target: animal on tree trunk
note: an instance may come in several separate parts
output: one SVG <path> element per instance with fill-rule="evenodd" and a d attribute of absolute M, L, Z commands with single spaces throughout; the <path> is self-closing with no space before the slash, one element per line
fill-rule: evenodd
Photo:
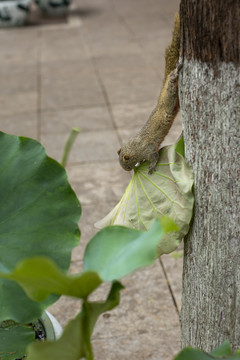
<path fill-rule="evenodd" d="M 179 15 L 175 14 L 175 20 L 172 41 L 170 45 L 167 48 L 165 54 L 165 73 L 163 86 L 159 97 L 157 105 L 147 121 L 140 131 L 118 150 L 119 161 L 124 170 L 129 171 L 133 169 L 135 165 L 146 160 L 150 161 L 149 171 L 150 175 L 155 169 L 159 156 L 159 150 L 161 144 L 168 132 L 179 110 L 178 89 L 178 73 L 181 68 L 181 64 L 178 63 L 179 59 L 180 37 L 180 24 Z"/>

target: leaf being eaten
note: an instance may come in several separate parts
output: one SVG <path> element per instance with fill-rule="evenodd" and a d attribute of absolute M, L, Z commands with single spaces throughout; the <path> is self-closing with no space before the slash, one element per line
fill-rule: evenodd
<path fill-rule="evenodd" d="M 182 137 L 177 143 L 170 146 L 164 147 L 160 150 L 160 154 L 156 169 L 152 174 L 148 174 L 149 162 L 143 162 L 140 166 L 135 168 L 133 176 L 120 201 L 107 216 L 94 225 L 98 228 L 102 228 L 111 225 L 122 225 L 132 228 L 145 231 L 149 229 L 154 219 L 166 215 L 173 219 L 179 228 L 179 231 L 172 233 L 166 235 L 165 244 L 162 242 L 162 249 L 159 249 L 159 255 L 173 251 L 179 244 L 184 236 L 187 234 L 192 216 L 194 200 L 192 189 L 193 185 L 193 174 L 191 169 L 187 164 L 183 156 L 183 152 L 178 150 L 182 148 L 183 142 Z M 172 246 L 168 243 L 172 239 Z"/>

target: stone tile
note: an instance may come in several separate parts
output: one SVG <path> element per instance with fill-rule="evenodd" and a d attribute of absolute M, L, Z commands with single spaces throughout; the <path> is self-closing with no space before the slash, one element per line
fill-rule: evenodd
<path fill-rule="evenodd" d="M 160 32 L 157 36 L 153 36 L 151 39 L 143 37 L 138 38 L 139 43 L 145 51 L 145 54 L 150 54 L 148 55 L 157 54 L 164 57 L 165 50 L 171 41 L 172 37 L 173 25 L 172 23 L 172 27 L 166 27 L 162 28 Z"/>
<path fill-rule="evenodd" d="M 128 37 L 119 37 L 115 38 L 113 37 L 109 37 L 111 38 L 107 38 L 102 41 L 94 41 L 89 44 L 90 50 L 91 48 L 91 53 L 96 57 L 106 56 L 106 53 L 108 56 L 121 55 L 134 55 L 139 54 L 137 55 L 141 56 L 142 52 L 141 48 L 134 38 Z"/>
<path fill-rule="evenodd" d="M 152 266 L 138 271 L 133 274 L 126 277 L 122 281 L 125 287 L 121 294 L 121 301 L 119 306 L 113 310 L 107 313 L 107 316 L 102 315 L 97 322 L 92 338 L 96 360 L 133 359 L 133 360 L 146 359 L 163 359 L 171 360 L 178 351 L 180 347 L 179 340 L 179 320 L 172 303 L 170 297 L 165 280 L 157 262 Z M 55 304 L 49 308 L 50 312 L 64 325 L 79 312 L 79 301 L 74 299 L 63 297 Z M 103 284 L 91 297 L 92 301 L 105 300 L 109 288 L 109 284 Z M 142 284 L 148 284 L 144 287 Z"/>
<path fill-rule="evenodd" d="M 98 81 L 90 62 L 82 60 L 77 61 L 58 62 L 42 64 L 42 73 L 41 96 L 41 110 L 52 110 L 83 106 L 96 106 L 105 104 L 105 100 Z"/>
<path fill-rule="evenodd" d="M 102 204 L 117 204 L 120 200 L 130 180 L 130 174 L 122 169 L 116 156 L 115 161 L 83 164 L 75 166 L 68 166 L 68 175 L 70 182 L 80 201 L 83 206 L 87 205 L 94 204 L 98 207 Z M 106 215 L 111 210 L 111 206 L 107 206 L 105 212 L 102 208 L 99 220 Z"/>
<path fill-rule="evenodd" d="M 108 317 L 101 316 L 96 326 L 93 336 L 94 351 L 96 360 L 133 359 L 133 360 L 146 359 L 157 359 L 161 358 L 170 360 L 179 350 L 179 320 L 171 301 L 165 280 L 157 262 L 153 266 L 140 270 L 122 280 L 125 287 L 121 294 L 121 302 L 119 307 L 108 313 Z"/>
<path fill-rule="evenodd" d="M 100 106 L 96 107 L 92 106 L 87 108 L 75 108 L 67 110 L 46 111 L 42 112 L 41 117 L 41 134 L 52 133 L 69 133 L 73 127 L 77 127 L 82 130 L 90 130 L 97 131 L 95 130 L 113 129 L 113 124 L 109 114 L 108 109 L 104 106 Z"/>
<path fill-rule="evenodd" d="M 169 25 L 171 26 L 173 22 L 174 13 L 179 12 L 180 1 L 178 0 L 174 0 L 166 1 L 162 0 L 164 1 L 164 15 L 166 19 L 167 23 L 171 24 Z"/>
<path fill-rule="evenodd" d="M 101 75 L 104 77 L 108 77 L 110 75 L 115 71 L 117 77 L 118 73 L 122 76 L 126 75 L 130 76 L 129 72 L 136 70 L 136 73 L 142 73 L 146 72 L 147 74 L 153 70 L 147 65 L 142 54 L 133 53 L 131 54 L 127 54 L 121 53 L 123 54 L 114 54 L 110 55 L 106 54 L 101 56 L 96 57 L 96 63 Z"/>
<path fill-rule="evenodd" d="M 156 73 L 154 69 L 146 64 L 143 58 L 136 55 L 131 55 L 127 56 L 121 55 L 123 56 L 101 57 L 97 58 L 97 63 L 103 83 L 105 87 L 110 101 L 112 105 L 119 104 L 128 104 L 145 102 L 157 98 L 159 94 L 160 84 L 162 83 L 162 79 Z"/>
<path fill-rule="evenodd" d="M 21 28 L 13 29 L 1 29 L 0 33 L 0 37 L 1 55 L 0 62 L 1 66 L 4 65 L 16 65 L 14 66 L 23 65 L 32 65 L 36 64 L 38 60 L 39 48 L 39 34 L 37 29 L 28 29 L 27 33 L 25 28 Z"/>
<path fill-rule="evenodd" d="M 23 66 L 11 64 L 12 65 L 5 65 L 0 67 L 0 76 L 1 80 L 0 97 L 1 106 L 0 111 L 0 115 L 4 116 L 7 115 L 21 113 L 36 111 L 37 109 L 37 101 L 38 97 L 37 90 L 37 67 L 33 65 L 29 66 Z"/>
<path fill-rule="evenodd" d="M 74 144 L 69 157 L 69 164 L 74 163 L 87 163 L 92 162 L 96 163 L 101 162 L 106 162 L 117 159 L 117 151 L 119 147 L 119 142 L 115 131 L 109 130 L 101 130 L 97 131 L 82 131 L 78 136 Z M 55 134 L 49 133 L 41 135 L 41 142 L 46 149 L 48 155 L 59 161 L 62 156 L 63 149 L 68 137 L 68 134 L 58 133 Z"/>
<path fill-rule="evenodd" d="M 87 49 L 87 45 L 85 41 L 81 32 L 81 27 L 77 27 L 73 28 L 67 28 L 54 30 L 44 31 L 41 32 L 41 62 L 69 61 L 89 58 L 89 54 Z"/>
<path fill-rule="evenodd" d="M 145 123 L 154 109 L 157 100 L 153 101 L 150 101 L 142 103 L 132 104 L 124 104 L 114 105 L 112 106 L 112 110 L 114 118 L 117 128 L 124 129 L 132 129 L 137 132 Z"/>
<path fill-rule="evenodd" d="M 84 22 L 83 20 L 83 27 L 85 27 L 87 31 L 86 32 L 87 39 L 89 43 L 94 43 L 97 41 L 101 42 L 109 39 L 113 39 L 123 38 L 127 38 L 131 35 L 128 28 L 114 12 L 108 3 L 108 8 L 104 9 L 104 12 L 98 14 L 97 20 L 93 17 L 88 19 Z"/>
<path fill-rule="evenodd" d="M 165 64 L 164 51 L 162 51 L 162 55 L 161 53 L 160 56 L 158 52 L 152 53 L 145 53 L 144 56 L 145 61 L 153 68 L 162 80 L 160 86 L 161 86 L 163 82 L 163 78 L 165 70 Z"/>
<path fill-rule="evenodd" d="M 0 92 L 0 96 L 8 95 L 10 96 L 15 93 L 27 93 L 37 91 L 37 66 L 32 65 L 30 66 L 21 66 L 23 65 L 17 66 L 13 64 L 11 65 L 4 65 L 0 67 L 0 73 L 1 83 Z"/>
<path fill-rule="evenodd" d="M 146 5 L 146 0 L 135 0 L 130 2 L 126 0 L 122 0 L 121 2 L 115 2 L 115 8 L 125 19 L 128 18 L 133 21 L 137 19 L 140 24 L 140 19 L 144 20 L 141 29 L 145 29 L 145 33 L 149 32 L 150 33 L 148 24 L 153 20 L 155 22 L 154 27 L 152 30 L 155 29 L 158 23 L 162 22 L 164 26 L 164 19 L 165 21 L 165 26 L 172 17 L 174 13 L 178 11 L 179 5 L 179 0 L 171 0 L 167 1 L 163 0 L 149 0 Z"/>
<path fill-rule="evenodd" d="M 35 113 L 23 113 L 21 114 L 10 115 L 6 116 L 2 116 L 0 120 L 0 125 L 1 131 L 11 134 L 20 136 L 24 136 L 33 138 L 37 139 L 38 138 L 38 134 L 37 127 L 38 129 L 37 118 L 37 114 Z"/>
<path fill-rule="evenodd" d="M 161 34 L 162 28 L 163 30 L 166 26 L 166 20 L 162 12 L 159 7 L 158 11 L 152 12 L 150 13 L 146 11 L 137 13 L 133 16 L 127 14 L 124 19 L 128 27 L 129 27 L 136 37 L 140 37 L 151 38 Z"/>
<path fill-rule="evenodd" d="M 138 39 L 139 43 L 140 48 L 141 47 L 145 61 L 150 65 L 148 66 L 152 66 L 158 74 L 160 74 L 161 78 L 163 78 L 165 69 L 165 50 L 169 44 L 171 40 L 172 33 L 172 29 L 171 29 L 166 28 L 162 29 L 160 34 L 150 39 L 148 38 L 142 38 Z M 160 88 L 162 84 L 161 82 L 160 86 Z"/>
<path fill-rule="evenodd" d="M 35 91 L 28 91 L 24 92 L 20 91 L 18 92 L 14 92 L 10 94 L 6 94 L 0 95 L 0 101 L 1 105 L 0 110 L 0 116 L 2 117 L 11 115 L 15 115 L 23 113 L 32 112 L 37 112 L 38 106 L 38 95 L 37 91 L 33 90 Z"/>

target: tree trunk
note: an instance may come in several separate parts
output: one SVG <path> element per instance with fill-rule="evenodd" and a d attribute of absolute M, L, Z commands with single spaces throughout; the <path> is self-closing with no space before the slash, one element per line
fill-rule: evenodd
<path fill-rule="evenodd" d="M 239 235 L 240 215 L 240 195 L 239 182 L 240 144 L 239 140 L 240 108 L 240 46 L 239 42 L 240 8 L 238 0 L 182 0 L 180 6 L 181 32 L 183 67 L 179 80 L 180 103 L 183 121 L 186 160 L 193 168 L 195 179 L 195 213 L 191 231 L 185 240 L 184 249 L 183 292 L 181 317 L 182 347 L 191 345 L 209 352 L 227 339 L 231 342 L 233 349 L 240 348 L 240 240 Z"/>

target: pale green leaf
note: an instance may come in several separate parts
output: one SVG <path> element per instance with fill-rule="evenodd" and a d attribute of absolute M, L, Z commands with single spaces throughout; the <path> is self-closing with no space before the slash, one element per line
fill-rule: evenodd
<path fill-rule="evenodd" d="M 101 314 L 114 308 L 119 304 L 120 296 L 120 290 L 124 287 L 118 282 L 114 282 L 106 301 L 102 302 L 92 302 L 84 301 L 81 313 L 75 319 L 70 321 L 65 328 L 61 338 L 55 342 L 33 343 L 28 347 L 27 356 L 27 360 L 51 360 L 55 359 L 60 360 L 76 360 L 85 359 L 89 360 L 93 359 L 92 346 L 91 348 L 90 338 L 95 324 L 98 318 Z"/>
<path fill-rule="evenodd" d="M 0 276 L 18 282 L 23 288 L 29 297 L 37 301 L 42 301 L 52 293 L 60 295 L 65 295 L 84 299 L 100 285 L 102 281 L 96 273 L 92 272 L 87 272 L 77 275 L 67 275 L 62 271 L 49 259 L 42 257 L 37 257 L 24 260 L 19 263 L 14 271 L 10 273 L 0 273 Z"/>
<path fill-rule="evenodd" d="M 187 165 L 183 156 L 183 140 L 182 138 L 175 144 L 161 149 L 159 159 L 156 170 L 153 174 L 148 174 L 149 163 L 145 162 L 135 169 L 133 176 L 121 200 L 105 218 L 96 223 L 96 227 L 101 228 L 110 225 L 121 225 L 140 230 L 148 230 L 150 227 L 154 218 L 168 215 L 179 226 L 179 231 L 166 236 L 166 241 L 162 249 L 159 247 L 159 255 L 167 252 L 165 246 L 168 242 L 167 251 L 169 252 L 174 250 L 189 230 L 189 226 L 192 216 L 194 200 L 192 189 L 193 185 L 193 174 L 191 168 Z"/>
<path fill-rule="evenodd" d="M 165 242 L 165 234 L 178 229 L 175 224 L 171 219 L 164 218 L 162 227 L 161 220 L 157 219 L 154 222 L 148 232 L 128 228 L 121 226 L 112 226 L 105 228 L 94 236 L 88 244 L 84 256 L 84 271 L 96 271 L 104 281 L 110 281 L 122 278 L 124 276 L 142 267 L 152 264 L 158 255 L 158 247 L 163 246 L 167 251 L 169 244 Z"/>
<path fill-rule="evenodd" d="M 176 152 L 180 154 L 183 157 L 185 157 L 185 153 L 184 142 L 183 136 L 182 135 L 178 141 L 177 140 L 176 148 Z"/>

